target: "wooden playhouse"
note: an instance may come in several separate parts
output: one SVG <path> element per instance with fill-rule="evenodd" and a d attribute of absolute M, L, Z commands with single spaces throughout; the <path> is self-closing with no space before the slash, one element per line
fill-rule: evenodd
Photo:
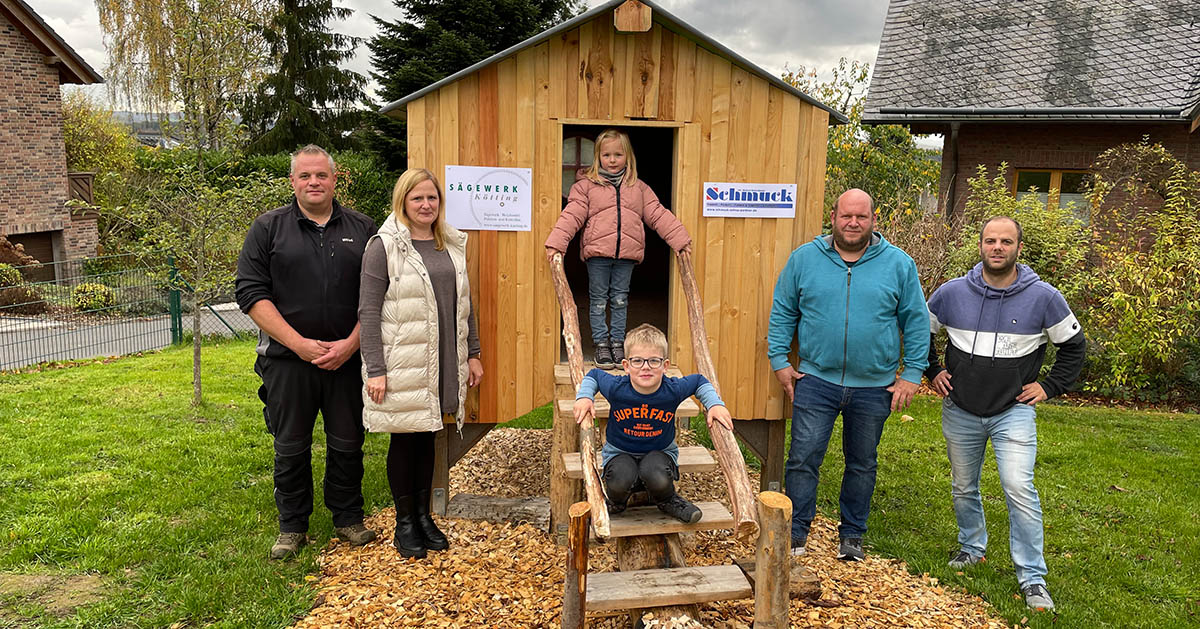
<path fill-rule="evenodd" d="M 532 169 L 532 231 L 471 231 L 468 258 L 485 370 L 483 384 L 468 399 L 468 422 L 461 436 L 449 429 L 439 436 L 433 508 L 445 514 L 449 467 L 495 425 L 555 401 L 556 430 L 551 483 L 552 530 L 565 542 L 571 504 L 583 495 L 577 479 L 587 473 L 577 453 L 571 470 L 562 454 L 581 450 L 573 421 L 559 422 L 573 397 L 574 380 L 564 358 L 580 348 L 563 347 L 563 314 L 576 311 L 559 302 L 542 244 L 560 213 L 576 170 L 590 163 L 593 139 L 603 128 L 616 127 L 631 135 L 640 175 L 692 233 L 696 312 L 707 335 L 698 341 L 728 407 L 736 420 L 736 434 L 763 460 L 762 489 L 780 489 L 783 474 L 785 397 L 768 364 L 765 345 L 774 282 L 792 250 L 818 234 L 822 228 L 827 125 L 846 121 L 845 117 L 751 63 L 650 2 L 613 0 L 386 106 L 382 112 L 407 121 L 409 166 L 427 168 L 442 178 L 447 165 Z M 669 338 L 671 361 L 684 373 L 699 371 L 680 271 L 666 245 L 648 230 L 647 254 L 631 285 L 629 327 L 647 321 L 663 327 Z M 702 214 L 704 182 L 795 184 L 795 215 L 790 218 L 709 218 Z M 578 259 L 577 240 L 565 257 L 565 274 L 581 307 L 586 301 L 586 271 Z M 714 469 L 711 457 L 693 469 Z"/>

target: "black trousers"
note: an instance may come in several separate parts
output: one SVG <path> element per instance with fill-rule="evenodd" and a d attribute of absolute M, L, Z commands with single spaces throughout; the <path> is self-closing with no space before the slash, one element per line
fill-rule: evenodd
<path fill-rule="evenodd" d="M 386 468 L 389 485 L 394 500 L 398 502 L 403 496 L 415 496 L 422 492 L 426 492 L 425 500 L 432 484 L 434 467 L 436 432 L 418 432 L 414 433 L 391 433 Z"/>
<path fill-rule="evenodd" d="M 652 451 L 643 455 L 620 454 L 610 459 L 603 469 L 603 479 L 606 493 L 610 502 L 619 505 L 624 505 L 632 493 L 644 488 L 653 503 L 661 503 L 672 497 L 675 493 L 674 481 L 679 478 L 677 466 L 670 456 L 661 451 Z"/>
<path fill-rule="evenodd" d="M 263 380 L 258 394 L 264 405 L 264 418 L 268 432 L 274 437 L 274 492 L 281 532 L 306 532 L 313 509 L 313 489 L 311 455 L 312 437 L 318 411 L 321 415 L 326 438 L 324 492 L 325 505 L 331 510 L 334 527 L 342 527 L 362 522 L 364 501 L 362 494 L 364 429 L 362 423 L 362 408 L 360 362 L 356 355 L 335 371 L 323 370 L 302 360 L 258 357 L 254 369 Z"/>

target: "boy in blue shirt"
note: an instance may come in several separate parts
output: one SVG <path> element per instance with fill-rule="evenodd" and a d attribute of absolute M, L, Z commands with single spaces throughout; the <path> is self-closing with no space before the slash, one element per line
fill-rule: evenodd
<path fill-rule="evenodd" d="M 682 401 L 695 394 L 706 409 L 706 420 L 710 428 L 715 421 L 732 430 L 731 415 L 711 384 L 703 375 L 695 374 L 680 378 L 663 377 L 671 362 L 666 358 L 667 340 L 663 331 L 644 323 L 628 333 L 624 341 L 626 358 L 621 363 L 627 375 L 618 377 L 594 368 L 586 374 L 580 386 L 574 408 L 574 416 L 579 424 L 594 418 L 594 397 L 598 390 L 609 402 L 611 408 L 606 430 L 606 442 L 602 448 L 603 482 L 610 513 L 619 513 L 624 510 L 631 493 L 643 488 L 661 511 L 686 523 L 696 523 L 703 517 L 699 508 L 676 493 L 674 483 L 679 477 L 677 461 L 678 447 L 675 441 L 675 412 Z"/>

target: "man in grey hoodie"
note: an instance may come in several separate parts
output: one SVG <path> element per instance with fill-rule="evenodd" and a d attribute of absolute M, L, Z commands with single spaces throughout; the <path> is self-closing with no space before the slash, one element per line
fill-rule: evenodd
<path fill-rule="evenodd" d="M 1022 247 L 1022 229 L 1012 217 L 995 217 L 983 223 L 979 248 L 982 260 L 965 276 L 951 280 L 936 290 L 928 301 L 932 334 L 945 327 L 948 335 L 944 367 L 940 364 L 931 338 L 927 376 L 943 401 L 942 426 L 952 470 L 952 492 L 960 549 L 948 565 L 959 569 L 984 561 L 987 536 L 979 482 L 987 441 L 991 439 L 1009 512 L 1011 556 L 1026 604 L 1035 610 L 1055 608 L 1046 586 L 1042 518 L 1039 496 L 1033 482 L 1037 446 L 1035 404 L 1069 390 L 1081 371 L 1087 344 L 1082 330 L 1061 293 L 1026 266 L 1016 263 Z M 1048 341 L 1058 346 L 1057 358 L 1048 376 L 1038 380 Z"/>

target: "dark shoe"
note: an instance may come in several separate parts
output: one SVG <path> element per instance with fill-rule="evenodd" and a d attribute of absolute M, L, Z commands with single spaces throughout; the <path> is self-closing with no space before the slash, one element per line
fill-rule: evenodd
<path fill-rule="evenodd" d="M 791 556 L 801 556 L 806 554 L 806 538 L 797 538 L 793 537 L 791 540 L 791 548 L 790 552 Z"/>
<path fill-rule="evenodd" d="M 612 350 L 607 344 L 598 344 L 595 348 L 595 354 L 594 361 L 595 367 L 604 370 L 612 369 L 615 366 L 613 361 Z"/>
<path fill-rule="evenodd" d="M 611 343 L 611 352 L 613 359 L 616 368 L 622 368 L 622 362 L 625 358 L 623 345 L 623 341 Z"/>
<path fill-rule="evenodd" d="M 1054 603 L 1047 589 L 1044 584 L 1033 584 L 1021 589 L 1027 607 L 1035 611 L 1051 611 L 1055 609 Z"/>
<path fill-rule="evenodd" d="M 841 538 L 838 552 L 837 559 L 845 561 L 861 561 L 865 560 L 865 554 L 863 550 L 861 538 Z"/>
<path fill-rule="evenodd" d="M 416 525 L 424 540 L 424 547 L 428 550 L 442 551 L 449 548 L 448 541 L 444 534 L 436 525 L 429 512 L 429 502 L 430 492 L 426 490 L 421 490 L 416 495 L 414 507 Z"/>
<path fill-rule="evenodd" d="M 977 557 L 961 550 L 947 563 L 949 567 L 960 570 L 972 565 L 986 562 L 985 557 Z"/>
<path fill-rule="evenodd" d="M 678 494 L 674 494 L 673 496 L 664 501 L 657 504 L 658 509 L 664 513 L 685 523 L 692 524 L 699 522 L 702 517 L 701 510 Z"/>
<path fill-rule="evenodd" d="M 626 510 L 627 506 L 627 502 L 618 504 L 610 501 L 606 497 L 605 501 L 608 511 L 610 515 L 617 514 L 621 513 Z"/>
<path fill-rule="evenodd" d="M 424 544 L 424 539 L 416 523 L 413 511 L 413 496 L 401 496 L 396 499 L 396 521 L 393 545 L 402 556 L 412 558 L 425 558 L 427 553 Z"/>
<path fill-rule="evenodd" d="M 281 560 L 289 558 L 298 553 L 300 549 L 307 543 L 307 537 L 305 533 L 291 532 L 281 532 L 278 536 L 270 551 L 270 559 L 275 560 Z"/>
<path fill-rule="evenodd" d="M 335 535 L 339 538 L 349 543 L 354 546 L 362 546 L 377 538 L 377 534 L 372 530 L 367 528 L 361 523 L 357 523 L 348 526 L 335 528 Z"/>

